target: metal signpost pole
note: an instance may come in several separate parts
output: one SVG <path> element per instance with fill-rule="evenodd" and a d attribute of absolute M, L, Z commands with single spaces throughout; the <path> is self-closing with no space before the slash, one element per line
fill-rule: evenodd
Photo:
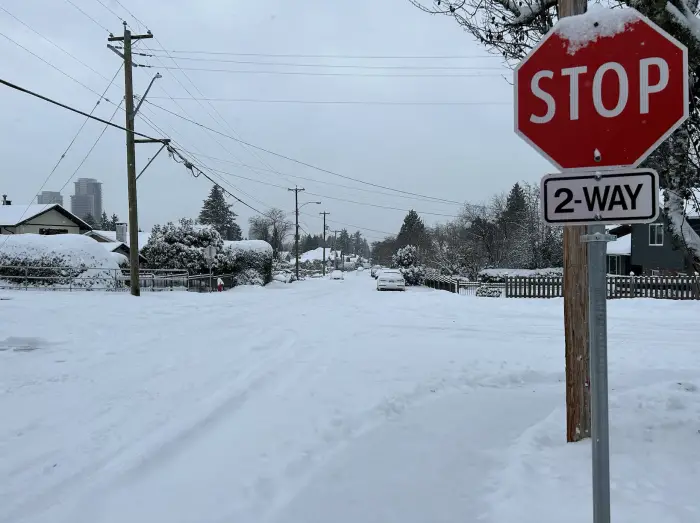
<path fill-rule="evenodd" d="M 609 438 L 608 386 L 607 341 L 607 296 L 606 243 L 616 238 L 606 234 L 605 225 L 588 225 L 588 233 L 580 239 L 588 244 L 589 319 L 589 351 L 591 390 L 591 407 L 592 469 L 593 523 L 610 523 L 610 483 Z"/>

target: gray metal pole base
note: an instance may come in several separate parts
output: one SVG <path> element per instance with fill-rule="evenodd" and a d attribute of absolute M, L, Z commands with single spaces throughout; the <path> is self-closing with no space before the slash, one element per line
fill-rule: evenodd
<path fill-rule="evenodd" d="M 605 225 L 588 225 L 588 234 L 581 236 L 582 242 L 588 242 L 589 315 L 589 353 L 591 384 L 591 412 L 593 519 L 593 523 L 610 523 L 610 486 L 609 441 L 608 385 L 607 340 L 607 254 L 606 243 L 615 239 L 615 236 L 606 234 Z"/>

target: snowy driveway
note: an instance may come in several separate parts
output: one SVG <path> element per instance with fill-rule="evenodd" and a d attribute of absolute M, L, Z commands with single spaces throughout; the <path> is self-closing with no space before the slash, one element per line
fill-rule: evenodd
<path fill-rule="evenodd" d="M 566 513 L 570 523 L 589 521 L 587 445 L 563 446 L 563 347 L 561 301 L 472 298 L 415 288 L 405 293 L 377 293 L 368 274 L 352 274 L 344 281 L 319 280 L 206 295 L 177 293 L 145 294 L 139 301 L 124 295 L 89 293 L 6 293 L 0 314 L 0 522 L 11 523 L 162 523 L 334 523 L 431 523 L 477 521 L 559 522 Z M 617 449 L 622 469 L 613 467 L 614 501 L 634 511 L 626 521 L 644 522 L 640 514 L 662 515 L 664 523 L 700 521 L 700 506 L 691 492 L 698 479 L 698 440 L 700 355 L 693 337 L 699 304 L 645 300 L 611 302 L 611 415 L 624 421 L 613 429 L 613 438 L 627 438 Z M 558 491 L 571 500 L 557 512 Z M 664 503 L 674 495 L 673 513 Z"/>

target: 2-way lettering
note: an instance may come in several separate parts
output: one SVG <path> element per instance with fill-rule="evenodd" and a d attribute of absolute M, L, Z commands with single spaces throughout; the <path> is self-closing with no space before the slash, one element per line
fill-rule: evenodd
<path fill-rule="evenodd" d="M 607 223 L 645 223 L 655 220 L 659 212 L 659 191 L 658 174 L 651 169 L 625 169 L 625 170 L 552 174 L 544 177 L 541 182 L 542 206 L 543 218 L 546 223 L 563 225 L 568 224 Z"/>
<path fill-rule="evenodd" d="M 574 191 L 569 188 L 561 187 L 555 191 L 554 196 L 559 202 L 555 208 L 555 213 L 575 213 L 575 208 L 570 204 L 578 204 L 585 203 L 587 210 L 591 212 L 602 211 L 613 211 L 617 210 L 624 211 L 637 209 L 637 201 L 643 187 L 642 183 L 635 184 L 621 184 L 589 187 L 585 186 L 581 187 L 583 198 L 575 199 Z"/>

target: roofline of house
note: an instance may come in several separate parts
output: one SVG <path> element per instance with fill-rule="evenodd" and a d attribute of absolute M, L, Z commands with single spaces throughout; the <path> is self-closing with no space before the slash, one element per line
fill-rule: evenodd
<path fill-rule="evenodd" d="M 74 214 L 64 208 L 59 204 L 50 204 L 49 207 L 38 213 L 28 217 L 17 223 L 13 224 L 0 224 L 1 227 L 18 227 L 36 218 L 41 216 L 54 209 L 65 217 L 77 222 L 80 228 L 85 228 L 88 232 L 92 230 L 91 226 Z"/>

